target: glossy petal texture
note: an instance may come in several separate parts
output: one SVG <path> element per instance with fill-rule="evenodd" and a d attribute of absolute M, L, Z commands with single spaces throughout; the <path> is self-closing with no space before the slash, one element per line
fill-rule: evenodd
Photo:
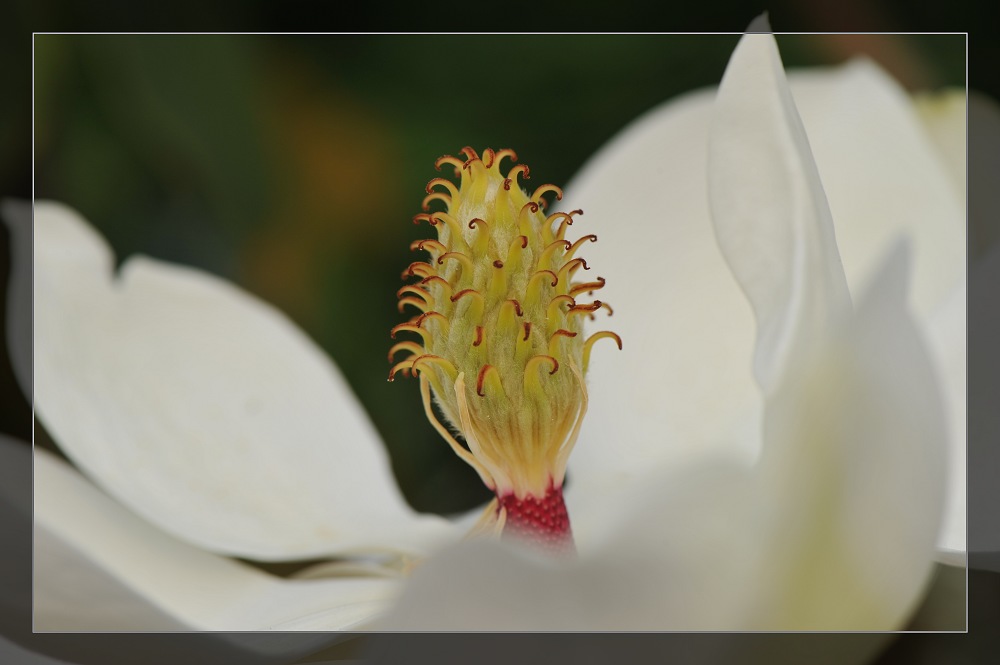
<path fill-rule="evenodd" d="M 35 629 L 56 631 L 101 630 L 336 630 L 360 628 L 391 601 L 396 588 L 395 580 L 382 578 L 307 580 L 284 580 L 270 576 L 244 564 L 210 553 L 173 538 L 114 501 L 62 461 L 42 451 L 35 452 L 35 516 L 37 533 L 35 547 Z"/>
<path fill-rule="evenodd" d="M 35 209 L 35 400 L 38 415 L 63 450 L 107 491 L 153 523 L 190 542 L 215 551 L 260 559 L 304 558 L 353 551 L 422 551 L 452 532 L 442 519 L 415 515 L 400 497 L 381 443 L 350 390 L 328 358 L 279 312 L 227 283 L 202 272 L 141 257 L 131 258 L 113 275 L 113 257 L 105 242 L 75 212 L 54 203 L 37 203 Z"/>
<path fill-rule="evenodd" d="M 754 339 L 754 316 L 713 238 L 705 179 L 708 122 L 715 92 L 705 90 L 672 101 L 635 122 L 595 155 L 567 189 L 563 204 L 583 208 L 600 241 L 587 250 L 606 276 L 629 275 L 629 279 L 610 279 L 602 294 L 616 309 L 611 322 L 626 343 L 622 353 L 603 353 L 595 346 L 588 378 L 592 406 L 570 463 L 567 499 L 578 535 L 590 528 L 589 512 L 615 499 L 614 494 L 657 464 L 687 464 L 721 455 L 739 461 L 751 461 L 760 447 L 762 401 L 751 371 Z M 955 384 L 964 383 L 964 365 L 958 367 L 952 358 L 965 355 L 964 313 L 943 305 L 965 282 L 963 203 L 908 97 L 880 69 L 866 61 L 856 61 L 839 68 L 791 73 L 790 86 L 801 116 L 833 216 L 837 243 L 850 291 L 859 293 L 894 240 L 902 234 L 910 238 L 914 261 L 909 299 L 923 328 L 939 315 L 951 318 L 934 325 L 961 333 L 946 340 L 942 354 L 933 334 L 933 356 L 941 377 L 959 371 Z M 948 393 L 950 424 L 964 422 L 964 398 Z M 955 426 L 951 435 L 953 468 L 961 468 L 965 440 Z M 956 508 L 945 533 L 964 533 L 964 511 Z M 965 499 L 964 475 L 950 489 L 952 506 Z M 942 534 L 942 546 L 958 549 L 962 542 Z"/>
<path fill-rule="evenodd" d="M 787 84 L 775 41 L 771 35 L 747 35 L 740 41 L 723 78 L 713 110 L 713 121 L 710 129 L 708 175 L 710 207 L 718 244 L 755 311 L 757 335 L 754 374 L 765 395 L 771 392 L 799 351 L 796 344 L 811 343 L 816 334 L 824 334 L 850 307 L 850 299 L 836 243 L 831 215 L 806 135 Z"/>

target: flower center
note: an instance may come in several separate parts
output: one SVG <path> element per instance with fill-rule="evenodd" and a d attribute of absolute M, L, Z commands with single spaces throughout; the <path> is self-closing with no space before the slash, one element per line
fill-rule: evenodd
<path fill-rule="evenodd" d="M 410 248 L 428 253 L 429 260 L 413 262 L 402 275 L 417 280 L 399 289 L 399 308 L 412 307 L 418 314 L 392 329 L 392 337 L 408 332 L 418 339 L 397 342 L 389 351 L 390 363 L 399 351 L 410 354 L 391 368 L 390 381 L 400 372 L 419 375 L 425 410 L 431 423 L 459 456 L 475 469 L 497 498 L 484 516 L 506 535 L 522 536 L 540 543 L 572 540 L 562 493 L 566 465 L 587 408 L 586 372 L 593 343 L 605 337 L 622 344 L 615 332 L 600 331 L 584 339 L 583 320 L 611 307 L 599 300 L 585 301 L 604 285 L 604 278 L 579 279 L 591 267 L 576 255 L 581 246 L 598 238 L 588 234 L 572 242 L 564 238 L 580 210 L 544 215 L 546 193 L 561 199 L 560 188 L 544 184 L 529 195 L 517 185 L 518 178 L 528 179 L 529 167 L 515 164 L 504 176 L 500 167 L 504 158 L 517 162 L 513 150 L 485 150 L 482 158 L 468 146 L 461 151 L 467 159 L 442 156 L 434 166 L 452 165 L 460 184 L 438 177 L 428 182 L 423 214 L 414 216 L 414 223 L 427 222 L 437 229 L 437 238 L 415 241 Z M 430 393 L 441 413 L 467 444 L 463 447 L 434 414 Z M 430 203 L 444 204 L 445 210 L 430 213 Z"/>

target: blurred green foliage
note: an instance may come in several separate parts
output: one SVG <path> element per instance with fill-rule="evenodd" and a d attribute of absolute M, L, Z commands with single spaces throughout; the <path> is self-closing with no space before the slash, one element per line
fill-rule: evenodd
<path fill-rule="evenodd" d="M 81 211 L 108 239 L 120 259 L 137 252 L 201 268 L 234 281 L 285 311 L 335 359 L 385 440 L 404 493 L 416 509 L 446 513 L 466 509 L 489 497 L 474 473 L 453 455 L 424 418 L 415 381 L 386 382 L 389 329 L 404 318 L 395 309 L 400 272 L 413 259 L 407 245 L 428 232 L 411 224 L 438 156 L 471 147 L 514 148 L 537 181 L 565 184 L 590 155 L 630 121 L 660 103 L 689 90 L 718 83 L 738 35 L 582 36 L 471 35 L 435 36 L 38 35 L 34 45 L 36 196 L 61 200 Z M 859 47 L 885 56 L 885 64 L 909 85 L 964 85 L 964 36 L 882 37 L 865 45 L 829 37 L 779 37 L 787 66 L 828 64 L 842 60 Z"/>

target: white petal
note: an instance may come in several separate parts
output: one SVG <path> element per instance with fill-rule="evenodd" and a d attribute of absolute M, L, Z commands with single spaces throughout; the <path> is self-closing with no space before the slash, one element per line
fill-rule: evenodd
<path fill-rule="evenodd" d="M 588 376 L 590 410 L 569 463 L 570 510 L 573 521 L 586 516 L 575 502 L 599 495 L 598 485 L 613 494 L 660 463 L 678 463 L 723 453 L 750 462 L 759 446 L 762 402 L 751 372 L 754 321 L 752 312 L 718 248 L 708 213 L 705 170 L 708 115 L 714 92 L 698 92 L 675 101 L 638 120 L 592 158 L 566 191 L 566 209 L 583 208 L 586 214 L 571 228 L 575 233 L 597 233 L 599 242 L 587 245 L 585 257 L 596 273 L 608 278 L 600 297 L 615 307 L 612 318 L 597 321 L 593 329 L 611 329 L 622 334 L 623 351 L 601 343 L 594 346 Z"/>
<path fill-rule="evenodd" d="M 105 242 L 73 211 L 53 203 L 37 203 L 35 210 L 35 395 L 38 414 L 61 448 L 106 490 L 155 524 L 190 542 L 221 552 L 259 559 L 305 558 L 341 551 L 384 549 L 420 551 L 451 532 L 442 519 L 416 516 L 403 501 L 376 433 L 331 360 L 280 313 L 226 282 L 202 272 L 141 257 L 130 258 L 114 276 L 111 253 Z"/>
<path fill-rule="evenodd" d="M 222 631 L 267 630 L 345 630 L 364 624 L 385 607 L 395 593 L 396 580 L 375 578 L 309 580 L 285 580 L 274 578 L 244 564 L 199 549 L 167 535 L 105 495 L 65 463 L 40 450 L 35 453 L 35 515 L 37 534 L 35 545 L 35 630 L 54 631 L 96 630 L 100 631 L 186 629 Z"/>
<path fill-rule="evenodd" d="M 917 96 L 914 100 L 917 113 L 949 174 L 957 197 L 964 198 L 966 185 L 966 91 L 962 89 L 951 89 L 931 94 L 925 93 Z"/>
<path fill-rule="evenodd" d="M 955 188 L 951 168 L 927 132 L 909 96 L 889 76 L 872 63 L 861 59 L 838 69 L 813 71 L 791 76 L 796 103 L 802 116 L 836 226 L 837 242 L 852 294 L 871 280 L 881 258 L 898 237 L 906 234 L 912 241 L 914 271 L 909 297 L 919 320 L 925 321 L 965 272 L 966 241 L 964 188 Z M 964 146 L 959 133 L 951 133 L 952 138 L 959 137 L 958 151 Z"/>
<path fill-rule="evenodd" d="M 759 561 L 755 578 L 758 615 L 754 628 L 843 629 L 887 630 L 901 625 L 918 602 L 930 574 L 944 506 L 946 431 L 937 380 L 918 328 L 907 310 L 906 291 L 909 279 L 906 246 L 898 246 L 847 327 L 836 338 L 797 363 L 768 404 L 764 449 L 756 479 L 758 507 L 752 528 L 763 547 L 749 548 L 746 555 Z"/>
<path fill-rule="evenodd" d="M 800 342 L 810 342 L 850 307 L 850 298 L 840 261 L 830 211 L 804 129 L 791 96 L 773 35 L 755 34 L 743 36 L 730 61 L 719 90 L 710 131 L 708 174 L 710 207 L 719 245 L 754 309 L 757 322 L 757 338 L 754 365 L 755 375 L 766 395 L 778 384 L 789 363 L 794 361 Z"/>
<path fill-rule="evenodd" d="M 587 247 L 586 260 L 609 281 L 600 295 L 615 307 L 615 315 L 592 329 L 614 329 L 623 337 L 624 351 L 596 345 L 588 377 L 592 405 L 570 462 L 568 495 L 575 528 L 586 516 L 578 502 L 585 498 L 580 483 L 621 489 L 657 463 L 691 464 L 722 454 L 737 460 L 752 460 L 760 446 L 762 402 L 751 372 L 754 337 L 754 317 L 716 244 L 708 211 L 705 172 L 707 126 L 714 94 L 708 90 L 673 100 L 634 122 L 593 157 L 566 190 L 565 209 L 583 208 L 586 212 L 572 230 L 597 233 L 601 240 Z M 805 126 L 834 219 L 837 242 L 849 286 L 856 293 L 871 279 L 873 269 L 894 240 L 904 233 L 913 239 L 915 281 L 909 297 L 921 321 L 927 321 L 964 272 L 964 235 L 961 204 L 905 93 L 871 63 L 859 62 L 838 68 L 791 73 L 791 89 Z M 965 495 L 964 483 L 953 492 Z"/>
<path fill-rule="evenodd" d="M 962 553 L 966 552 L 966 477 L 967 351 L 966 338 L 967 328 L 966 309 L 967 291 L 965 279 L 963 275 L 950 294 L 930 316 L 926 330 L 926 339 L 941 389 L 947 416 L 949 450 L 947 465 L 949 481 L 945 516 L 938 542 L 940 548 Z M 992 290 L 993 284 L 983 288 Z"/>

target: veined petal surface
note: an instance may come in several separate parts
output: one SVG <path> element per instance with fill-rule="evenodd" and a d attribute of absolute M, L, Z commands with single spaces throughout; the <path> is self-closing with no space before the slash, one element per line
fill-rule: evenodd
<path fill-rule="evenodd" d="M 279 312 L 228 283 L 203 272 L 142 257 L 131 257 L 115 274 L 112 253 L 102 238 L 75 212 L 56 203 L 35 204 L 35 408 L 43 423 L 69 457 L 111 494 L 154 524 L 187 541 L 218 552 L 263 560 L 295 559 L 361 551 L 421 552 L 452 533 L 444 519 L 416 515 L 401 499 L 382 444 L 350 389 L 328 357 Z"/>

